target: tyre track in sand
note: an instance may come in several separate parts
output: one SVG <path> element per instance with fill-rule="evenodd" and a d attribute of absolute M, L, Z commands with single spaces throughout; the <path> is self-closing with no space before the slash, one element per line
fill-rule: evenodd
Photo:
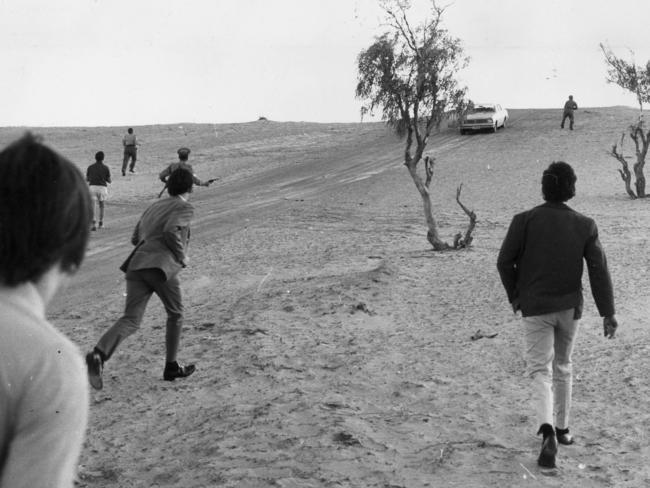
<path fill-rule="evenodd" d="M 282 207 L 294 201 L 318 197 L 346 186 L 370 179 L 388 171 L 401 169 L 404 147 L 404 143 L 387 132 L 379 138 L 376 133 L 362 134 L 356 139 L 342 141 L 341 146 L 334 146 L 299 163 L 290 157 L 282 165 L 225 183 L 213 185 L 210 189 L 200 188 L 191 197 L 196 209 L 196 217 L 193 224 L 192 241 L 213 242 L 222 237 L 238 231 L 247 226 L 254 225 L 266 211 L 283 212 Z M 66 292 L 68 303 L 87 303 L 95 297 L 97 283 L 113 282 L 121 286 L 122 275 L 117 269 L 130 250 L 130 239 L 133 226 L 141 213 L 154 199 L 144 202 L 121 205 L 119 217 L 112 221 L 109 228 L 93 233 L 84 264 L 77 276 Z M 430 138 L 427 152 L 437 157 L 471 142 L 471 137 L 461 136 L 455 131 L 447 130 Z"/>

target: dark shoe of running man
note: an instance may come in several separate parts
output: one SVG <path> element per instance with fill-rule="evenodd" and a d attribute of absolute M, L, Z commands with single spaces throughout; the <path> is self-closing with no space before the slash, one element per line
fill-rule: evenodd
<path fill-rule="evenodd" d="M 547 468 L 555 468 L 556 464 L 556 457 L 558 450 L 558 446 L 555 431 L 551 425 L 546 423 L 541 425 L 537 435 L 542 434 L 543 436 L 542 448 L 538 460 L 538 465 Z"/>
<path fill-rule="evenodd" d="M 189 376 L 194 373 L 196 369 L 194 364 L 184 366 L 180 366 L 177 361 L 166 363 L 163 376 L 164 380 L 169 381 L 173 381 L 177 378 L 183 378 Z"/>
<path fill-rule="evenodd" d="M 94 352 L 89 352 L 86 356 L 86 363 L 87 365 L 89 382 L 92 387 L 97 390 L 101 390 L 103 387 L 103 381 L 102 377 L 103 369 L 103 362 L 101 357 L 98 352 L 92 351 Z"/>
<path fill-rule="evenodd" d="M 565 445 L 570 445 L 574 443 L 574 439 L 573 437 L 569 432 L 569 428 L 564 429 L 560 429 L 556 427 L 555 430 L 556 432 L 556 436 L 559 443 Z"/>

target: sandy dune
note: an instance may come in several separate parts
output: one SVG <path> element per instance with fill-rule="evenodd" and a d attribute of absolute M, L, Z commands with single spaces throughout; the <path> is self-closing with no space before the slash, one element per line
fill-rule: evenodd
<path fill-rule="evenodd" d="M 92 393 L 91 420 L 78 477 L 80 487 L 431 487 L 637 487 L 650 485 L 649 399 L 650 339 L 648 312 L 647 231 L 650 219 L 646 201 L 628 201 L 613 161 L 605 152 L 636 114 L 630 108 L 580 109 L 573 132 L 559 130 L 559 110 L 512 110 L 509 127 L 496 133 L 462 136 L 447 128 L 431 140 L 428 152 L 437 158 L 434 202 L 442 233 L 448 240 L 467 223 L 454 201 L 456 185 L 464 182 L 464 202 L 479 215 L 473 248 L 464 252 L 435 254 L 428 247 L 419 197 L 401 161 L 403 145 L 380 124 L 322 124 L 259 122 L 231 125 L 184 125 L 135 127 L 142 142 L 137 176 L 119 175 L 121 128 L 37 129 L 46 141 L 84 167 L 101 148 L 115 176 L 104 230 L 93 234 L 87 258 L 74 283 L 58 297 L 50 318 L 85 351 L 120 314 L 125 286 L 118 266 L 131 248 L 127 240 L 138 217 L 161 189 L 156 177 L 182 144 L 192 148 L 191 160 L 199 177 L 220 177 L 213 187 L 197 189 L 192 197 L 198 214 L 192 235 L 190 266 L 182 275 L 187 312 L 180 358 L 197 363 L 198 373 L 183 382 L 163 383 L 164 310 L 154 297 L 140 333 L 125 342 L 107 366 L 104 391 Z M 523 375 L 520 324 L 507 305 L 495 268 L 497 251 L 513 214 L 540 202 L 539 179 L 543 168 L 558 158 L 573 164 L 578 174 L 578 194 L 571 205 L 596 219 L 612 270 L 621 330 L 613 342 L 602 339 L 601 322 L 589 295 L 576 348 L 573 422 L 577 445 L 561 449 L 557 471 L 539 470 L 535 461 L 539 445 Z M 12 140 L 22 129 L 0 129 L 0 144 Z M 478 330 L 497 337 L 470 340 Z"/>

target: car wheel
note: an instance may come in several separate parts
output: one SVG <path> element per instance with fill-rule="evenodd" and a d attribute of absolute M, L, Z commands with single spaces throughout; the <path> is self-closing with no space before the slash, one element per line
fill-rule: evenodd
<path fill-rule="evenodd" d="M 466 132 L 465 130 L 461 128 L 460 130 L 460 134 L 463 135 L 467 134 L 466 133 Z"/>

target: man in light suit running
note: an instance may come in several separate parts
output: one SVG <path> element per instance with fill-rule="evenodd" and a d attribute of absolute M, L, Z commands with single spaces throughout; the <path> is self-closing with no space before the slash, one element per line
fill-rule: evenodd
<path fill-rule="evenodd" d="M 125 272 L 127 291 L 124 315 L 103 335 L 93 350 L 86 355 L 90 385 L 99 390 L 103 387 L 102 375 L 104 364 L 112 355 L 121 342 L 139 329 L 148 301 L 154 293 L 161 299 L 167 313 L 166 332 L 166 362 L 162 379 L 169 381 L 189 376 L 196 370 L 194 365 L 180 366 L 176 359 L 183 319 L 183 309 L 178 272 L 187 266 L 189 259 L 186 252 L 190 236 L 190 224 L 194 214 L 194 208 L 187 200 L 193 185 L 193 174 L 186 169 L 180 168 L 170 174 L 167 184 L 169 198 L 156 201 L 142 215 L 134 230 L 131 241 L 135 247 L 120 269 Z"/>

